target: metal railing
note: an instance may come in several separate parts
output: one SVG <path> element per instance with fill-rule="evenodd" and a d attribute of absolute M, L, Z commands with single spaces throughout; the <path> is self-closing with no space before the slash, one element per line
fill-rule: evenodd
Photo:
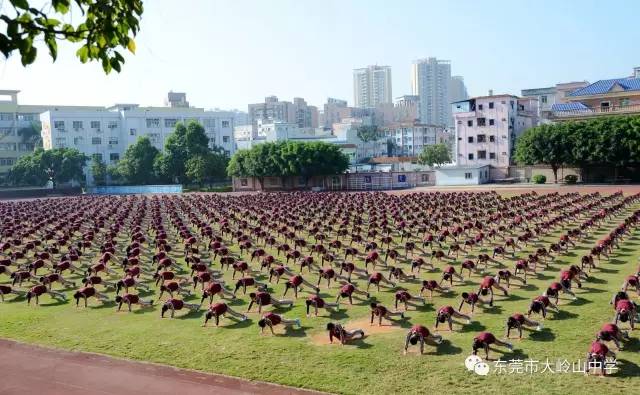
<path fill-rule="evenodd" d="M 640 104 L 633 104 L 635 105 L 614 106 L 596 107 L 592 107 L 581 109 L 558 111 L 552 111 L 550 115 L 554 118 L 588 117 L 590 116 L 622 114 L 629 113 L 640 113 Z"/>

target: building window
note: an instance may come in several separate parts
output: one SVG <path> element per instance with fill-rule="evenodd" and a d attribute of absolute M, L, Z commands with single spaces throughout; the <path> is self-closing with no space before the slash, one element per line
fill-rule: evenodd
<path fill-rule="evenodd" d="M 13 166 L 15 163 L 15 159 L 13 158 L 0 158 L 0 166 Z"/>
<path fill-rule="evenodd" d="M 65 126 L 65 122 L 63 121 L 54 121 L 54 128 L 60 130 L 64 130 Z"/>
<path fill-rule="evenodd" d="M 66 145 L 66 138 L 64 137 L 57 137 L 55 140 L 55 142 L 56 146 L 60 148 L 64 148 Z"/>
<path fill-rule="evenodd" d="M 118 143 L 118 139 L 115 137 L 110 137 L 109 140 L 109 145 L 117 145 Z"/>
<path fill-rule="evenodd" d="M 478 151 L 478 159 L 486 159 L 486 151 L 482 150 L 483 151 Z"/>
<path fill-rule="evenodd" d="M 486 135 L 482 134 L 481 135 L 477 135 L 477 142 L 480 143 L 485 143 L 486 141 Z"/>
<path fill-rule="evenodd" d="M 18 121 L 36 121 L 38 118 L 38 114 L 19 114 L 17 115 Z"/>
<path fill-rule="evenodd" d="M 469 126 L 467 127 L 472 127 L 473 125 L 473 120 L 468 120 L 467 125 Z"/>
<path fill-rule="evenodd" d="M 230 138 L 228 137 L 230 136 L 223 136 L 223 143 L 228 143 Z"/>
<path fill-rule="evenodd" d="M 13 121 L 13 113 L 0 113 L 0 121 Z"/>
<path fill-rule="evenodd" d="M 495 142 L 495 136 L 491 135 L 489 137 L 489 142 Z"/>
<path fill-rule="evenodd" d="M 148 136 L 152 144 L 153 143 L 159 143 L 160 139 L 160 134 L 156 133 L 149 133 Z"/>
<path fill-rule="evenodd" d="M 478 118 L 477 121 L 477 126 L 483 127 L 481 126 L 486 126 L 486 119 L 484 118 Z"/>
<path fill-rule="evenodd" d="M 483 104 L 479 104 L 478 106 L 478 110 L 482 111 L 483 109 Z"/>
<path fill-rule="evenodd" d="M 102 143 L 102 139 L 99 137 L 92 137 L 92 145 L 101 145 Z"/>
<path fill-rule="evenodd" d="M 465 175 L 465 179 L 472 179 L 473 177 L 472 178 L 472 173 L 468 172 L 466 172 Z"/>
<path fill-rule="evenodd" d="M 160 119 L 158 118 L 147 118 L 146 121 L 146 127 L 149 128 L 159 128 L 160 126 Z"/>
<path fill-rule="evenodd" d="M 629 98 L 621 98 L 620 101 L 620 106 L 628 106 L 630 105 L 630 101 Z"/>
<path fill-rule="evenodd" d="M 0 143 L 0 151 L 16 151 L 16 143 Z M 64 136 L 62 139 L 65 140 Z M 61 138 L 56 138 L 59 139 Z"/>
<path fill-rule="evenodd" d="M 470 160 L 474 160 L 474 155 L 473 153 L 469 153 L 468 155 L 468 159 Z"/>
<path fill-rule="evenodd" d="M 496 157 L 496 156 L 494 152 L 490 152 L 492 153 L 489 153 L 489 159 L 495 159 Z"/>
<path fill-rule="evenodd" d="M 489 102 L 488 105 L 489 105 L 489 109 L 493 109 L 494 107 L 494 102 Z"/>
<path fill-rule="evenodd" d="M 463 121 L 459 120 L 458 119 L 457 124 L 462 124 L 462 122 Z"/>
<path fill-rule="evenodd" d="M 164 125 L 166 128 L 170 128 L 175 127 L 178 121 L 179 120 L 175 119 L 166 118 L 165 120 L 164 118 Z"/>
<path fill-rule="evenodd" d="M 548 96 L 544 95 L 539 99 L 541 99 L 541 103 L 546 104 L 547 102 L 547 97 Z"/>
<path fill-rule="evenodd" d="M 494 126 L 495 124 L 495 120 L 493 119 L 489 119 L 489 124 L 490 126 Z"/>
<path fill-rule="evenodd" d="M 228 121 L 222 121 L 222 128 L 228 128 L 230 126 L 230 122 Z"/>
<path fill-rule="evenodd" d="M 137 132 L 135 128 L 131 128 L 129 132 L 129 135 L 132 136 L 136 136 Z"/>
<path fill-rule="evenodd" d="M 16 136 L 15 129 L 6 127 L 2 127 L 4 128 L 0 128 L 0 136 L 4 137 L 7 136 Z"/>
<path fill-rule="evenodd" d="M 115 162 L 119 161 L 119 153 L 110 153 L 110 160 L 111 162 Z"/>
<path fill-rule="evenodd" d="M 248 179 L 246 178 L 241 178 L 240 181 L 241 186 L 244 187 L 248 186 Z"/>
<path fill-rule="evenodd" d="M 90 123 L 90 127 L 93 129 L 100 129 L 100 121 L 91 121 Z"/>
<path fill-rule="evenodd" d="M 110 129 L 114 129 L 118 127 L 118 121 L 108 121 L 107 127 Z"/>
<path fill-rule="evenodd" d="M 473 136 L 469 136 L 468 139 L 468 143 L 472 143 L 474 142 L 474 138 Z"/>
<path fill-rule="evenodd" d="M 74 145 L 79 145 L 83 143 L 83 137 L 81 136 L 79 137 L 74 137 Z"/>
<path fill-rule="evenodd" d="M 506 152 L 502 152 L 501 154 L 502 156 L 506 156 L 508 154 Z"/>
<path fill-rule="evenodd" d="M 103 159 L 103 155 L 101 153 L 97 153 L 92 155 L 92 158 L 98 161 L 102 161 Z"/>
<path fill-rule="evenodd" d="M 421 181 L 424 182 L 429 182 L 429 174 L 422 174 L 421 177 Z"/>
<path fill-rule="evenodd" d="M 78 130 L 83 129 L 83 122 L 81 121 L 73 121 L 72 124 L 73 129 L 77 131 Z"/>

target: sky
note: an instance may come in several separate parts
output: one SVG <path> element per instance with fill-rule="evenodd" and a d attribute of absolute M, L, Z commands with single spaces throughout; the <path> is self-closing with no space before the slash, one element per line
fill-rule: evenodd
<path fill-rule="evenodd" d="M 302 96 L 311 104 L 321 107 L 328 96 L 353 101 L 352 69 L 374 64 L 392 66 L 393 97 L 410 94 L 410 68 L 413 61 L 420 58 L 435 57 L 452 61 L 452 74 L 464 77 L 470 95 L 486 95 L 490 88 L 496 93 L 519 94 L 521 89 L 551 86 L 560 82 L 607 79 L 628 76 L 634 66 L 640 66 L 640 29 L 637 24 L 640 0 L 512 0 L 458 1 L 410 0 L 146 0 L 135 56 L 128 53 L 122 72 L 105 75 L 98 62 L 81 64 L 75 56 L 74 44 L 62 44 L 56 63 L 51 61 L 45 48 L 41 49 L 35 64 L 24 69 L 18 56 L 0 60 L 0 89 L 19 89 L 21 104 L 108 105 L 116 103 L 138 103 L 142 105 L 162 105 L 168 90 L 186 92 L 190 104 L 197 107 L 247 110 L 247 104 L 263 101 L 265 96 L 276 95 L 283 101 Z M 5 12 L 9 2 L 0 0 Z"/>

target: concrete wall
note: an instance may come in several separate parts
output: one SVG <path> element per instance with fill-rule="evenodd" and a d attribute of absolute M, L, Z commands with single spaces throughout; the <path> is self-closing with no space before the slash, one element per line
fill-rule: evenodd
<path fill-rule="evenodd" d="M 435 169 L 436 185 L 441 186 L 470 185 L 477 185 L 487 183 L 490 178 L 489 167 L 466 169 L 463 168 L 459 169 Z M 471 173 L 471 178 L 466 178 L 465 175 Z"/>

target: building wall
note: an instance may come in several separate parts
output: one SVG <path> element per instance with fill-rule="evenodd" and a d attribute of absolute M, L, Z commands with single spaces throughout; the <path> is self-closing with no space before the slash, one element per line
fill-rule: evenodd
<path fill-rule="evenodd" d="M 411 78 L 412 90 L 412 94 L 419 96 L 420 100 L 419 109 L 419 118 L 422 123 L 435 125 L 450 126 L 452 120 L 451 116 L 450 93 L 449 93 L 451 77 L 451 62 L 444 60 L 439 60 L 435 58 L 428 58 L 415 61 L 412 65 L 412 73 Z"/>
<path fill-rule="evenodd" d="M 355 69 L 353 71 L 354 106 L 360 108 L 376 107 L 378 105 L 384 103 L 392 103 L 392 89 L 391 68 L 388 66 L 381 66 L 373 65 L 365 68 Z"/>
<path fill-rule="evenodd" d="M 478 168 L 464 168 L 456 169 L 452 168 L 446 169 L 435 169 L 436 185 L 441 186 L 470 185 L 477 185 L 489 182 L 490 179 L 489 166 Z"/>

